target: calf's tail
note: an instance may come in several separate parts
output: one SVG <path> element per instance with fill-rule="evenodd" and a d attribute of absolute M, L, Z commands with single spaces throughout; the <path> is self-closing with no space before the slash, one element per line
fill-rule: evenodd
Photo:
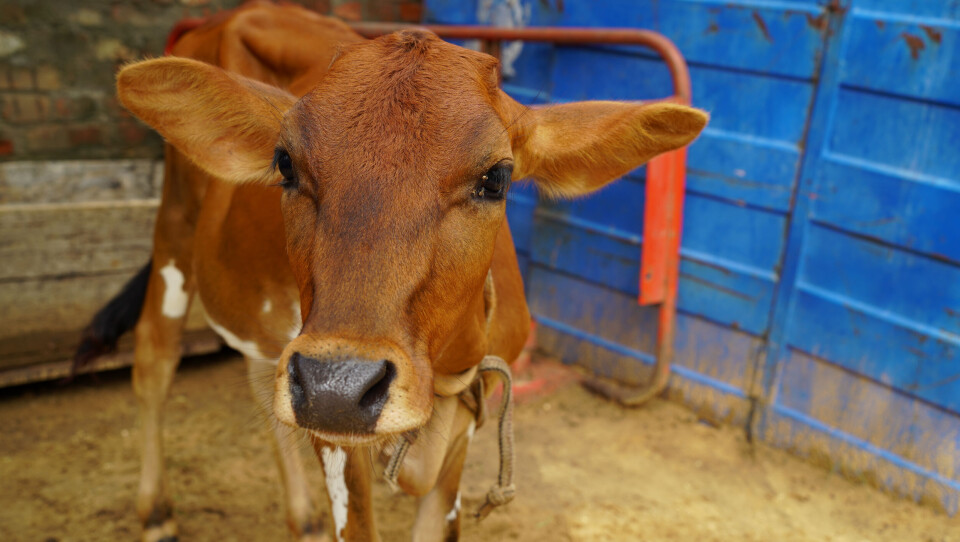
<path fill-rule="evenodd" d="M 121 336 L 134 327 L 139 319 L 146 295 L 147 286 L 152 266 L 151 259 L 123 288 L 118 294 L 99 310 L 83 331 L 81 341 L 72 359 L 71 377 L 100 356 L 114 351 Z"/>

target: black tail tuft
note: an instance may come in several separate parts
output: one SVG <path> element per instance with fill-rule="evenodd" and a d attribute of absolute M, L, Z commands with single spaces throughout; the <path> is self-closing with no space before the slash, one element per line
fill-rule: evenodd
<path fill-rule="evenodd" d="M 152 259 L 125 285 L 123 289 L 96 314 L 83 332 L 81 342 L 74 355 L 71 373 L 71 377 L 98 357 L 114 351 L 121 336 L 136 325 L 146 296 L 147 286 L 152 266 Z"/>

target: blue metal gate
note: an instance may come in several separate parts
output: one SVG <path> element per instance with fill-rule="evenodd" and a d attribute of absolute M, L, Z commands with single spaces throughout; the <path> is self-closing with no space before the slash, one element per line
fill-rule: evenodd
<path fill-rule="evenodd" d="M 711 124 L 689 151 L 675 368 L 669 392 L 707 416 L 741 425 L 766 441 L 830 461 L 832 466 L 956 511 L 960 494 L 960 124 L 960 1 L 860 0 L 830 1 L 588 0 L 426 0 L 428 22 L 457 23 L 510 19 L 513 24 L 648 28 L 665 34 L 679 46 L 690 66 L 695 104 L 712 112 Z M 589 198 L 573 202 L 542 202 L 528 186 L 511 193 L 508 210 L 543 348 L 629 383 L 645 380 L 655 345 L 656 312 L 636 306 L 644 200 L 643 173 L 637 172 Z M 662 95 L 669 86 L 668 70 L 650 52 L 628 47 L 577 47 L 525 44 L 503 88 L 525 103 L 590 99 L 632 99 Z"/>

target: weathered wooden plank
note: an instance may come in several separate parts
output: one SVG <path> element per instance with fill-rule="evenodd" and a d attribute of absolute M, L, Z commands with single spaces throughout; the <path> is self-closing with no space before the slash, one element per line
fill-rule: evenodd
<path fill-rule="evenodd" d="M 80 340 L 82 329 L 99 306 L 90 307 L 89 314 L 82 322 L 68 329 L 52 331 L 48 330 L 29 332 L 12 336 L 0 337 L 0 371 L 63 360 L 71 358 Z M 197 299 L 191 307 L 185 327 L 187 334 L 208 329 L 201 302 Z M 133 336 L 129 334 L 121 339 L 118 350 L 122 351 L 133 350 Z"/>
<path fill-rule="evenodd" d="M 50 333 L 81 329 L 97 310 L 119 291 L 132 273 L 125 271 L 88 276 L 70 276 L 58 278 L 35 279 L 0 283 L 0 339 L 40 332 Z"/>
<path fill-rule="evenodd" d="M 40 335 L 81 330 L 97 310 L 116 294 L 131 276 L 133 272 L 123 271 L 89 276 L 72 276 L 57 278 L 34 279 L 12 282 L 0 282 L 0 340 L 34 334 Z M 203 321 L 202 312 L 199 316 L 192 316 L 191 321 Z M 0 351 L 0 359 L 5 354 Z"/>
<path fill-rule="evenodd" d="M 13 386 L 32 382 L 62 378 L 70 374 L 71 362 L 69 358 L 60 357 L 53 361 L 37 362 L 5 368 L 0 368 L 0 387 Z M 185 334 L 183 344 L 183 355 L 188 356 L 205 354 L 215 352 L 222 348 L 222 342 L 216 334 L 210 330 L 192 330 Z M 133 360 L 133 354 L 128 341 L 124 341 L 116 353 L 99 358 L 80 373 L 85 373 L 101 371 L 130 366 Z M 0 359 L 5 359 L 1 354 Z"/>
<path fill-rule="evenodd" d="M 14 282 L 25 279 L 56 278 L 72 275 L 86 275 L 106 273 L 131 274 L 141 267 L 150 257 L 155 218 L 159 202 L 155 199 L 118 202 L 96 202 L 16 205 L 0 206 L 0 282 Z"/>
<path fill-rule="evenodd" d="M 19 161 L 0 164 L 0 204 L 19 203 L 41 203 L 99 201 L 113 201 L 159 197 L 162 184 L 163 162 L 150 159 L 120 160 Z"/>

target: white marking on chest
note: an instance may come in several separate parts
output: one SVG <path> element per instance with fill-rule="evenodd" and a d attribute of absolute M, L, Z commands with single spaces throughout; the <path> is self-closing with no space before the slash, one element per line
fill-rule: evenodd
<path fill-rule="evenodd" d="M 269 362 L 276 364 L 277 360 L 268 359 L 259 348 L 256 342 L 248 340 L 243 340 L 229 330 L 220 325 L 215 322 L 208 316 L 207 321 L 210 326 L 217 334 L 221 336 L 230 347 L 238 351 L 250 360 Z"/>
<path fill-rule="evenodd" d="M 476 422 L 475 420 L 471 420 L 468 427 L 466 434 L 468 439 L 468 442 L 471 441 L 474 436 L 476 428 Z"/>
<path fill-rule="evenodd" d="M 262 309 L 262 313 L 267 313 L 271 311 L 272 309 L 272 303 L 270 299 L 266 299 L 263 304 Z"/>
<path fill-rule="evenodd" d="M 445 518 L 447 522 L 452 522 L 456 520 L 459 514 L 461 506 L 461 494 L 458 490 L 453 508 L 450 511 Z"/>
<path fill-rule="evenodd" d="M 347 523 L 347 510 L 349 494 L 345 481 L 345 475 L 346 453 L 339 447 L 331 449 L 325 447 L 320 450 L 325 474 L 327 490 L 332 504 L 331 508 L 335 526 L 334 532 L 338 542 L 343 542 L 343 532 Z"/>
<path fill-rule="evenodd" d="M 293 320 L 293 324 L 289 335 L 291 341 L 299 335 L 302 328 L 302 318 L 299 300 L 292 303 L 292 309 L 294 317 Z"/>
<path fill-rule="evenodd" d="M 181 318 L 186 312 L 189 298 L 183 287 L 185 280 L 184 276 L 176 266 L 173 259 L 170 259 L 169 263 L 158 271 L 164 280 L 164 292 L 162 304 L 162 314 L 169 318 Z"/>

